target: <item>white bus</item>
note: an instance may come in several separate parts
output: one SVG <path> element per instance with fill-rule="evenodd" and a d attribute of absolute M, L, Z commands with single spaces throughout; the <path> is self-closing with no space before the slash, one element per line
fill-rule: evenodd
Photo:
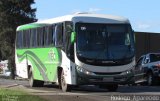
<path fill-rule="evenodd" d="M 15 58 L 16 62 L 16 72 L 18 76 L 25 78 L 29 78 L 30 86 L 42 86 L 45 81 L 54 83 L 58 84 L 63 91 L 67 91 L 71 90 L 73 86 L 78 85 L 97 85 L 101 87 L 106 88 L 110 91 L 116 91 L 118 87 L 118 84 L 127 84 L 133 82 L 133 70 L 135 63 L 135 56 L 134 35 L 129 20 L 123 17 L 107 15 L 97 14 L 79 13 L 77 14 L 69 15 L 46 20 L 34 23 L 23 25 L 18 27 L 17 30 Z"/>

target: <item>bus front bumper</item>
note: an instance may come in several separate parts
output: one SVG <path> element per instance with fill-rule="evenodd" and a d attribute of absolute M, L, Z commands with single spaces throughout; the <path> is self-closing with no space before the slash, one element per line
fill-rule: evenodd
<path fill-rule="evenodd" d="M 80 85 L 87 84 L 85 85 L 92 84 L 96 85 L 103 84 L 133 84 L 134 82 L 134 75 L 132 71 L 127 71 L 111 75 L 112 74 L 106 74 L 108 73 L 104 74 L 106 73 L 101 74 L 97 74 L 93 73 L 95 74 L 89 74 L 88 72 L 88 74 L 84 72 L 81 72 L 77 70 L 77 83 Z"/>

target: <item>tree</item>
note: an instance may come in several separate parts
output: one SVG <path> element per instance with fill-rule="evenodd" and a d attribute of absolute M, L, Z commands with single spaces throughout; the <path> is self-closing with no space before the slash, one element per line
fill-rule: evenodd
<path fill-rule="evenodd" d="M 7 59 L 9 60 L 9 64 L 8 65 L 12 72 L 12 74 L 14 74 L 15 67 L 14 63 L 15 64 L 14 58 L 15 54 L 14 49 L 15 51 L 15 44 L 16 30 L 17 26 L 37 21 L 35 14 L 36 10 L 36 9 L 31 7 L 31 5 L 35 3 L 34 0 L 0 0 L 0 59 Z M 13 77 L 13 75 L 11 76 Z"/>

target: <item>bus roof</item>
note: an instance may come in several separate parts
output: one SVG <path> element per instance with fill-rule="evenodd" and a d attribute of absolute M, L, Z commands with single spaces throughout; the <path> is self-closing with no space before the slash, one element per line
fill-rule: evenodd
<path fill-rule="evenodd" d="M 74 23 L 78 22 L 91 23 L 130 23 L 128 19 L 123 17 L 110 15 L 99 14 L 81 13 L 77 13 L 79 14 L 68 15 L 54 18 L 45 20 L 44 21 L 40 21 L 33 23 L 28 24 L 20 26 L 17 29 L 17 31 L 24 30 L 28 29 L 33 28 L 39 27 L 51 24 L 58 23 L 66 21 L 73 21 Z"/>

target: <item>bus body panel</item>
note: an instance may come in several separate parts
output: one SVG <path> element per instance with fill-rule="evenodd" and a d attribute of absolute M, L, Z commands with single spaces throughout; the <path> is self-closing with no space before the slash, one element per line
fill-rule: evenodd
<path fill-rule="evenodd" d="M 71 61 L 66 55 L 64 51 L 61 51 L 62 55 L 61 67 L 63 68 L 65 74 L 65 78 L 68 85 L 69 84 L 76 85 L 76 68 L 74 67 L 76 67 L 74 62 Z"/>
<path fill-rule="evenodd" d="M 61 60 L 59 60 L 61 56 L 59 50 L 55 48 L 38 48 L 36 49 L 25 49 L 17 50 L 17 57 L 16 61 L 19 63 L 16 63 L 17 71 L 21 71 L 22 68 L 25 68 L 25 74 L 29 74 L 28 73 L 27 69 L 27 65 L 29 66 L 30 64 L 33 74 L 34 78 L 37 80 L 41 80 L 55 82 L 57 77 L 57 66 L 58 66 L 60 62 L 59 61 Z M 25 76 L 21 76 L 27 78 L 28 76 L 26 75 Z M 25 64 L 25 66 L 21 67 L 21 66 Z M 20 75 L 20 76 L 22 75 L 18 74 L 16 75 Z"/>
<path fill-rule="evenodd" d="M 28 78 L 27 64 L 27 60 L 25 59 L 24 59 L 20 61 L 18 59 L 17 55 L 15 55 L 16 69 L 16 75 L 18 75 L 20 77 L 24 78 Z"/>
<path fill-rule="evenodd" d="M 75 67 L 75 63 L 74 63 L 69 60 L 64 52 L 59 50 L 55 48 L 41 48 L 39 49 L 33 49 L 21 50 L 17 50 L 17 52 L 18 58 L 17 56 L 16 61 L 17 75 L 24 78 L 28 78 L 28 72 L 27 65 L 32 67 L 31 68 L 33 73 L 34 79 L 39 80 L 54 82 L 57 82 L 57 69 L 58 67 L 62 67 L 65 72 L 64 72 L 66 76 L 66 82 L 69 84 L 76 84 L 76 78 Z"/>

